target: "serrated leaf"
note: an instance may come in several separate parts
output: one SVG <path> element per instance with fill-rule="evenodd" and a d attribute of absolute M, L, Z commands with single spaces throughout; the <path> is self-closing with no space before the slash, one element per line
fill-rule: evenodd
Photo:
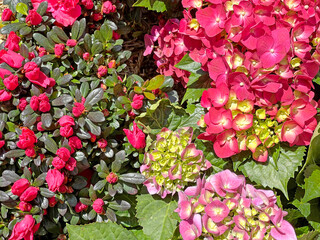
<path fill-rule="evenodd" d="M 190 58 L 189 54 L 186 54 L 180 61 L 180 62 L 175 65 L 176 68 L 188 71 L 189 72 L 196 73 L 201 67 L 201 63 L 196 62 Z"/>
<path fill-rule="evenodd" d="M 186 101 L 190 102 L 188 103 L 193 103 L 199 101 L 203 93 L 206 89 L 204 88 L 187 88 L 186 92 L 182 100 L 182 104 L 183 103 Z"/>
<path fill-rule="evenodd" d="M 314 240 L 318 239 L 319 235 L 319 232 L 317 231 L 311 231 L 307 233 L 302 235 L 303 236 L 298 237 L 298 240 Z"/>
<path fill-rule="evenodd" d="M 133 233 L 132 233 L 118 224 L 111 222 L 104 223 L 106 222 L 102 223 L 93 223 L 85 225 L 67 225 L 67 229 L 69 233 L 70 240 L 86 240 L 91 239 L 100 240 L 107 240 L 105 239 L 112 240 L 137 240 Z"/>
<path fill-rule="evenodd" d="M 305 194 L 302 200 L 302 202 L 306 203 L 307 202 L 315 198 L 316 198 L 320 197 L 320 187 L 319 189 L 320 183 L 320 170 L 314 170 L 310 177 L 305 179 Z"/>
<path fill-rule="evenodd" d="M 316 128 L 313 133 L 313 135 L 311 139 L 309 147 L 306 161 L 303 167 L 300 171 L 296 179 L 299 184 L 303 184 L 304 176 L 304 172 L 309 165 L 314 164 L 320 164 L 320 124 L 319 122 Z"/>
<path fill-rule="evenodd" d="M 140 223 L 143 228 L 143 232 L 147 235 L 154 240 L 166 240 L 172 238 L 178 222 L 178 215 L 174 211 L 177 207 L 177 202 L 172 200 L 169 202 L 165 202 L 164 200 L 156 198 L 148 194 L 144 194 L 137 196 L 137 207 L 136 205 L 137 213 L 137 217 Z"/>
<path fill-rule="evenodd" d="M 132 5 L 135 7 L 145 7 L 149 10 L 160 12 L 163 12 L 167 10 L 166 3 L 165 5 L 164 1 L 158 0 L 138 0 Z"/>
<path fill-rule="evenodd" d="M 292 146 L 294 147 L 281 146 L 280 151 L 280 155 L 277 163 L 278 171 L 273 165 L 268 162 L 264 164 L 259 163 L 252 160 L 245 163 L 239 166 L 239 170 L 243 172 L 250 180 L 260 184 L 265 187 L 275 188 L 281 190 L 288 200 L 287 184 L 290 178 L 294 177 L 294 173 L 297 171 L 299 166 L 301 166 L 303 160 L 304 154 L 306 148 L 303 146 Z"/>

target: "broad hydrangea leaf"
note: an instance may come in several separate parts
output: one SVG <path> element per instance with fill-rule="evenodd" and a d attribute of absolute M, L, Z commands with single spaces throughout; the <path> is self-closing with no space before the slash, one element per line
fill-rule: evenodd
<path fill-rule="evenodd" d="M 102 223 L 95 223 L 84 225 L 67 225 L 67 227 L 69 234 L 70 240 L 90 240 L 88 239 L 103 240 L 107 239 L 110 240 L 124 240 L 122 239 L 131 240 L 137 240 L 137 239 L 133 233 L 127 230 L 118 224 L 111 222 L 104 223 L 106 222 Z"/>
<path fill-rule="evenodd" d="M 144 194 L 137 196 L 137 207 L 136 205 L 137 213 L 137 217 L 143 229 L 144 234 L 148 235 L 151 239 L 156 240 L 166 240 L 172 237 L 177 226 L 178 220 L 178 214 L 173 211 L 177 208 L 177 202 L 173 200 L 167 202 L 159 198 L 155 198 L 148 194 Z"/>
<path fill-rule="evenodd" d="M 302 200 L 302 202 L 306 202 L 305 203 L 315 198 L 316 198 L 320 197 L 320 187 L 319 189 L 320 183 L 320 170 L 315 170 L 311 175 L 310 177 L 305 179 L 305 194 Z"/>
<path fill-rule="evenodd" d="M 271 163 L 270 161 L 272 157 L 269 155 L 269 160 L 266 164 L 262 164 L 254 161 L 249 161 L 244 163 L 243 165 L 239 166 L 239 170 L 243 172 L 250 180 L 256 183 L 260 184 L 264 187 L 275 188 L 281 190 L 288 200 L 287 184 L 290 178 L 295 176 L 294 174 L 302 164 L 303 159 L 306 147 L 302 146 L 296 147 L 298 146 L 289 147 L 283 145 L 280 149 L 280 155 L 276 165 Z"/>

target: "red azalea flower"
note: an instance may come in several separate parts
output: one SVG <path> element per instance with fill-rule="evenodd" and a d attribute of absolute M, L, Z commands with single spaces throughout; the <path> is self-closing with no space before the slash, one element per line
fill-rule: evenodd
<path fill-rule="evenodd" d="M 47 183 L 50 191 L 55 192 L 59 189 L 60 185 L 61 187 L 64 181 L 64 174 L 59 171 L 55 169 L 51 169 L 47 172 L 46 181 Z"/>
<path fill-rule="evenodd" d="M 20 37 L 16 35 L 16 33 L 12 31 L 11 31 L 7 38 L 7 40 L 5 44 L 5 47 L 9 49 L 10 50 L 17 52 L 20 50 L 19 41 L 20 43 Z"/>
<path fill-rule="evenodd" d="M 9 239 L 8 240 L 26 239 L 30 239 L 29 240 L 33 239 L 34 234 L 38 229 L 40 225 L 40 223 L 39 223 L 35 225 L 35 219 L 31 216 L 33 215 L 26 215 L 22 221 L 18 222 L 15 224 L 11 235 Z"/>
<path fill-rule="evenodd" d="M 28 16 L 26 18 L 26 23 L 30 24 L 31 25 L 39 25 L 42 21 L 42 16 L 38 13 L 37 12 L 35 9 L 30 9 L 32 10 L 29 10 Z"/>
<path fill-rule="evenodd" d="M 128 140 L 134 148 L 139 149 L 144 148 L 146 144 L 145 139 L 145 135 L 142 130 L 138 128 L 137 124 L 134 121 L 133 124 L 133 130 L 131 131 L 128 129 L 123 129 L 128 139 Z"/>

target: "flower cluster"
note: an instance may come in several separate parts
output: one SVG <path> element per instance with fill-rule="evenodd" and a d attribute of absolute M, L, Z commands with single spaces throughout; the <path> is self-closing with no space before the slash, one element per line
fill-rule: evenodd
<path fill-rule="evenodd" d="M 179 32 L 179 19 L 170 19 L 163 27 L 153 26 L 152 30 L 150 35 L 146 34 L 144 38 L 145 40 L 146 49 L 144 53 L 145 56 L 150 54 L 154 51 L 153 57 L 155 60 L 158 68 L 158 72 L 166 76 L 172 76 L 176 82 L 181 82 L 185 86 L 188 81 L 189 72 L 176 68 L 175 66 L 183 57 L 186 53 L 188 49 L 184 43 L 184 35 Z M 155 44 L 158 43 L 158 46 Z"/>
<path fill-rule="evenodd" d="M 127 226 L 136 226 L 130 219 L 134 218 L 134 211 L 128 210 L 133 207 L 121 195 L 136 195 L 145 179 L 139 172 L 139 158 L 143 158 L 143 149 L 146 145 L 145 134 L 137 125 L 133 118 L 150 106 L 152 101 L 160 100 L 162 95 L 151 93 L 161 88 L 163 77 L 158 81 L 152 81 L 152 85 L 146 89 L 150 81 L 145 81 L 140 77 L 129 72 L 125 62 L 129 59 L 131 52 L 123 49 L 123 40 L 117 32 L 119 26 L 124 26 L 126 20 L 116 10 L 125 7 L 114 1 L 84 0 L 32 0 L 32 5 L 19 1 L 10 5 L 11 9 L 6 9 L 2 15 L 1 34 L 6 35 L 6 40 L 0 47 L 0 168 L 2 220 L 0 239 L 31 239 L 45 236 L 51 239 L 66 239 L 67 232 L 66 225 L 71 222 L 75 224 L 107 221 L 128 223 Z M 161 92 L 172 91 L 172 86 Z M 139 93 L 135 92 L 135 88 L 142 88 Z M 55 229 L 47 227 L 48 221 Z M 133 125 L 133 130 L 128 128 Z"/>
<path fill-rule="evenodd" d="M 165 128 L 157 135 L 157 139 L 153 143 L 149 151 L 145 153 L 144 162 L 140 169 L 141 173 L 148 179 L 144 183 L 150 194 L 159 194 L 163 198 L 167 196 L 167 194 L 174 193 L 183 189 L 188 183 L 193 182 L 200 177 L 201 172 L 211 167 L 211 163 L 205 159 L 201 150 L 197 150 L 195 145 L 191 143 L 193 132 L 192 128 L 182 128 L 174 132 Z"/>
<path fill-rule="evenodd" d="M 189 51 L 189 56 L 195 61 L 200 63 L 203 70 L 209 72 L 211 79 L 215 82 L 225 80 L 233 72 L 242 72 L 249 76 L 251 81 L 264 78 L 270 74 L 279 76 L 293 83 L 298 87 L 310 88 L 312 84 L 311 80 L 315 77 L 319 69 L 319 42 L 320 38 L 319 25 L 319 1 L 276 1 L 272 0 L 264 2 L 260 1 L 208 1 L 205 5 L 202 0 L 185 0 L 181 2 L 185 8 L 184 18 L 179 21 L 175 19 L 171 20 L 162 28 L 155 27 L 150 35 L 145 35 L 146 50 L 145 54 L 150 54 L 153 49 L 159 70 L 170 75 L 173 73 L 174 65 L 177 61 L 170 60 L 180 58 Z M 161 68 L 170 69 L 170 71 L 165 72 Z M 159 47 L 154 46 L 157 39 Z M 171 27 L 174 23 L 175 28 Z"/>
<path fill-rule="evenodd" d="M 204 117 L 204 122 L 206 126 L 206 132 L 198 136 L 201 139 L 213 141 L 215 153 L 220 157 L 225 158 L 246 150 L 251 150 L 253 157 L 256 161 L 263 162 L 267 161 L 268 157 L 268 153 L 267 149 L 280 142 L 288 142 L 290 146 L 297 145 L 308 145 L 310 141 L 317 122 L 315 118 L 317 103 L 312 99 L 314 95 L 311 91 L 307 93 L 302 92 L 294 89 L 292 85 L 288 85 L 287 81 L 275 75 L 271 75 L 267 76 L 263 79 L 257 79 L 251 82 L 244 73 L 235 73 L 228 75 L 227 84 L 222 83 L 213 88 L 204 91 L 201 100 L 201 105 L 209 110 Z"/>
<path fill-rule="evenodd" d="M 184 240 L 193 240 L 202 237 L 209 239 L 272 239 L 276 240 L 289 239 L 297 239 L 293 227 L 283 218 L 287 213 L 276 205 L 277 198 L 271 190 L 263 190 L 257 189 L 253 186 L 245 183 L 245 178 L 237 175 L 228 170 L 226 170 L 210 176 L 209 175 L 208 179 L 198 180 L 196 187 L 190 187 L 183 191 L 179 192 L 179 196 L 178 209 L 176 209 L 182 221 L 180 222 L 179 229 Z"/>

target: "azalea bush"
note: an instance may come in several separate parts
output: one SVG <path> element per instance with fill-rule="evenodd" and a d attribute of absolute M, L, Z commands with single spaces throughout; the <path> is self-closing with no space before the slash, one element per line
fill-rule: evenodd
<path fill-rule="evenodd" d="M 0 235 L 2 239 L 91 239 L 94 233 L 94 239 L 150 239 L 154 240 L 177 239 L 318 239 L 320 230 L 320 192 L 318 110 L 318 92 L 313 90 L 320 82 L 320 10 L 318 1 L 218 1 L 186 0 L 170 3 L 165 1 L 43 0 L 5 1 L 8 6 L 2 13 L 0 31 L 6 38 L 0 45 L 0 191 L 1 213 Z M 145 48 L 136 50 L 134 42 L 145 44 Z M 148 66 L 153 74 L 146 75 L 144 64 Z M 138 65 L 138 72 L 133 72 L 131 64 Z M 147 10 L 157 10 L 161 15 Z"/>

